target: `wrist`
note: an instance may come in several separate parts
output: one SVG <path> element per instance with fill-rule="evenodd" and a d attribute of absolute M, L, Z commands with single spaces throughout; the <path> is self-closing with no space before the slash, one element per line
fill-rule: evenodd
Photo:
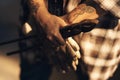
<path fill-rule="evenodd" d="M 41 16 L 45 15 L 43 16 L 49 16 L 50 14 L 47 9 L 45 2 L 45 0 L 29 0 L 28 3 L 30 10 L 30 14 L 35 17 L 38 15 Z"/>
<path fill-rule="evenodd" d="M 44 11 L 44 12 L 40 10 L 39 10 L 34 13 L 33 14 L 34 19 L 38 22 L 36 23 L 38 23 L 42 26 L 44 27 L 45 24 L 49 23 L 49 21 L 52 15 L 49 13 Z"/>

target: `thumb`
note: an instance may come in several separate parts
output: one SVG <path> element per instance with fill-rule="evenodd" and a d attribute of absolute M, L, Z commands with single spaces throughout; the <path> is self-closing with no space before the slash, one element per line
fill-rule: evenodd
<path fill-rule="evenodd" d="M 61 18 L 60 24 L 61 22 L 60 27 L 60 28 L 64 28 L 63 27 L 68 25 L 65 21 Z"/>
<path fill-rule="evenodd" d="M 60 31 L 57 36 L 56 40 L 60 45 L 64 45 L 65 43 L 65 41 L 60 33 Z"/>

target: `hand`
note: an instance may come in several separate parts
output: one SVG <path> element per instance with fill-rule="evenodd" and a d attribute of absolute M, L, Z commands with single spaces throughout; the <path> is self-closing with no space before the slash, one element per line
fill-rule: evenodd
<path fill-rule="evenodd" d="M 79 61 L 78 61 L 81 57 L 79 50 L 80 52 L 80 48 L 76 41 L 71 37 L 69 37 L 66 42 L 67 50 L 69 54 L 71 57 L 71 63 L 72 61 L 71 66 L 74 70 L 77 70 L 77 66 Z"/>
<path fill-rule="evenodd" d="M 36 18 L 37 22 L 41 25 L 40 27 L 42 28 L 45 33 L 48 40 L 50 40 L 51 43 L 55 46 L 57 46 L 65 44 L 65 42 L 61 35 L 59 31 L 61 29 L 59 28 L 63 28 L 62 27 L 67 25 L 64 20 L 57 16 L 53 15 L 49 14 L 51 15 L 49 15 L 41 20 L 41 18 L 39 18 L 39 14 Z"/>
<path fill-rule="evenodd" d="M 38 25 L 39 23 L 40 27 L 39 25 L 40 28 L 38 29 L 42 28 L 42 30 L 45 34 L 45 37 L 52 42 L 54 46 L 58 46 L 64 44 L 65 43 L 64 40 L 61 35 L 59 31 L 60 27 L 65 26 L 66 26 L 66 23 L 61 18 L 54 15 L 50 14 L 47 8 L 45 0 L 28 0 L 28 4 L 30 8 L 30 12 L 34 17 Z"/>

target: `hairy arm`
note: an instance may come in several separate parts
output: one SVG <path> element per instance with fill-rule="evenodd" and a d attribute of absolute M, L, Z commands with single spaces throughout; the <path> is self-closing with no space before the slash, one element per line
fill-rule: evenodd
<path fill-rule="evenodd" d="M 95 9 L 91 7 L 84 4 L 80 5 L 74 9 L 74 10 L 67 14 L 63 17 L 60 18 L 60 17 L 50 14 L 47 9 L 45 2 L 47 0 L 28 0 L 29 5 L 31 12 L 31 13 L 35 18 L 37 22 L 41 25 L 43 25 L 39 27 L 42 27 L 45 33 L 46 33 L 46 37 L 52 42 L 56 44 L 63 44 L 64 42 L 64 40 L 61 35 L 59 31 L 60 28 L 66 26 L 68 24 L 78 23 L 84 20 L 89 19 L 96 19 L 98 16 Z"/>
<path fill-rule="evenodd" d="M 36 20 L 37 23 L 41 25 L 40 28 L 41 26 L 43 30 L 46 34 L 46 36 L 53 44 L 57 45 L 57 46 L 65 43 L 64 40 L 61 35 L 59 31 L 60 28 L 67 25 L 64 20 L 59 17 L 49 13 L 46 6 L 45 1 L 46 0 L 28 0 L 29 8 L 30 6 L 30 11 L 33 16 Z"/>
<path fill-rule="evenodd" d="M 46 17 L 50 17 L 50 14 L 47 9 L 45 4 L 45 0 L 28 0 L 28 2 L 30 9 L 31 14 L 37 19 L 39 18 L 41 22 L 42 21 L 46 20 Z"/>

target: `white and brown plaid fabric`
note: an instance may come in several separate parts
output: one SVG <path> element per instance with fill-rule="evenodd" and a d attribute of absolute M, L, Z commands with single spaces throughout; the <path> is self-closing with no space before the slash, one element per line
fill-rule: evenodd
<path fill-rule="evenodd" d="M 120 0 L 93 0 L 95 1 L 104 9 L 109 11 L 115 15 L 116 16 L 120 18 Z"/>
<path fill-rule="evenodd" d="M 84 64 L 81 65 L 86 73 L 87 73 L 90 79 L 88 80 L 106 80 L 110 78 L 114 73 L 116 69 L 120 62 L 120 21 L 119 19 L 119 24 L 113 29 L 104 29 L 96 28 L 89 32 L 85 33 L 79 35 L 79 37 L 78 41 L 77 41 L 80 46 L 81 56 L 81 58 Z M 106 10 L 111 12 L 113 14 L 119 18 L 120 18 L 120 0 L 95 0 L 102 8 Z M 70 6 L 70 2 L 69 5 L 67 6 Z M 80 62 L 79 64 L 81 64 Z M 71 4 L 72 6 L 72 3 Z"/>
<path fill-rule="evenodd" d="M 84 70 L 88 75 L 90 79 L 91 80 L 106 80 L 110 78 L 114 73 L 116 69 L 120 62 L 120 21 L 119 19 L 119 24 L 113 29 L 104 29 L 96 28 L 89 32 L 85 33 L 79 35 L 79 37 L 78 41 L 77 41 L 80 46 L 81 52 L 81 58 L 84 64 L 82 64 Z M 95 1 L 104 9 L 111 12 L 113 14 L 119 18 L 120 18 L 120 0 L 93 0 Z M 68 6 L 69 8 L 70 4 L 70 2 Z M 81 0 L 77 1 L 79 2 Z M 80 62 L 79 64 L 81 64 Z M 71 4 L 72 6 L 72 3 Z"/>
<path fill-rule="evenodd" d="M 86 73 L 87 73 L 90 78 L 90 80 L 106 80 L 112 76 L 116 69 L 120 61 L 120 30 L 117 29 L 120 27 L 120 21 L 119 19 L 119 24 L 113 29 L 106 29 L 96 28 L 89 32 L 85 33 L 83 33 L 77 37 L 78 41 L 77 41 L 80 46 L 81 52 L 81 58 L 84 64 L 82 64 L 83 68 L 85 72 Z M 80 62 L 79 64 L 81 64 Z"/>

